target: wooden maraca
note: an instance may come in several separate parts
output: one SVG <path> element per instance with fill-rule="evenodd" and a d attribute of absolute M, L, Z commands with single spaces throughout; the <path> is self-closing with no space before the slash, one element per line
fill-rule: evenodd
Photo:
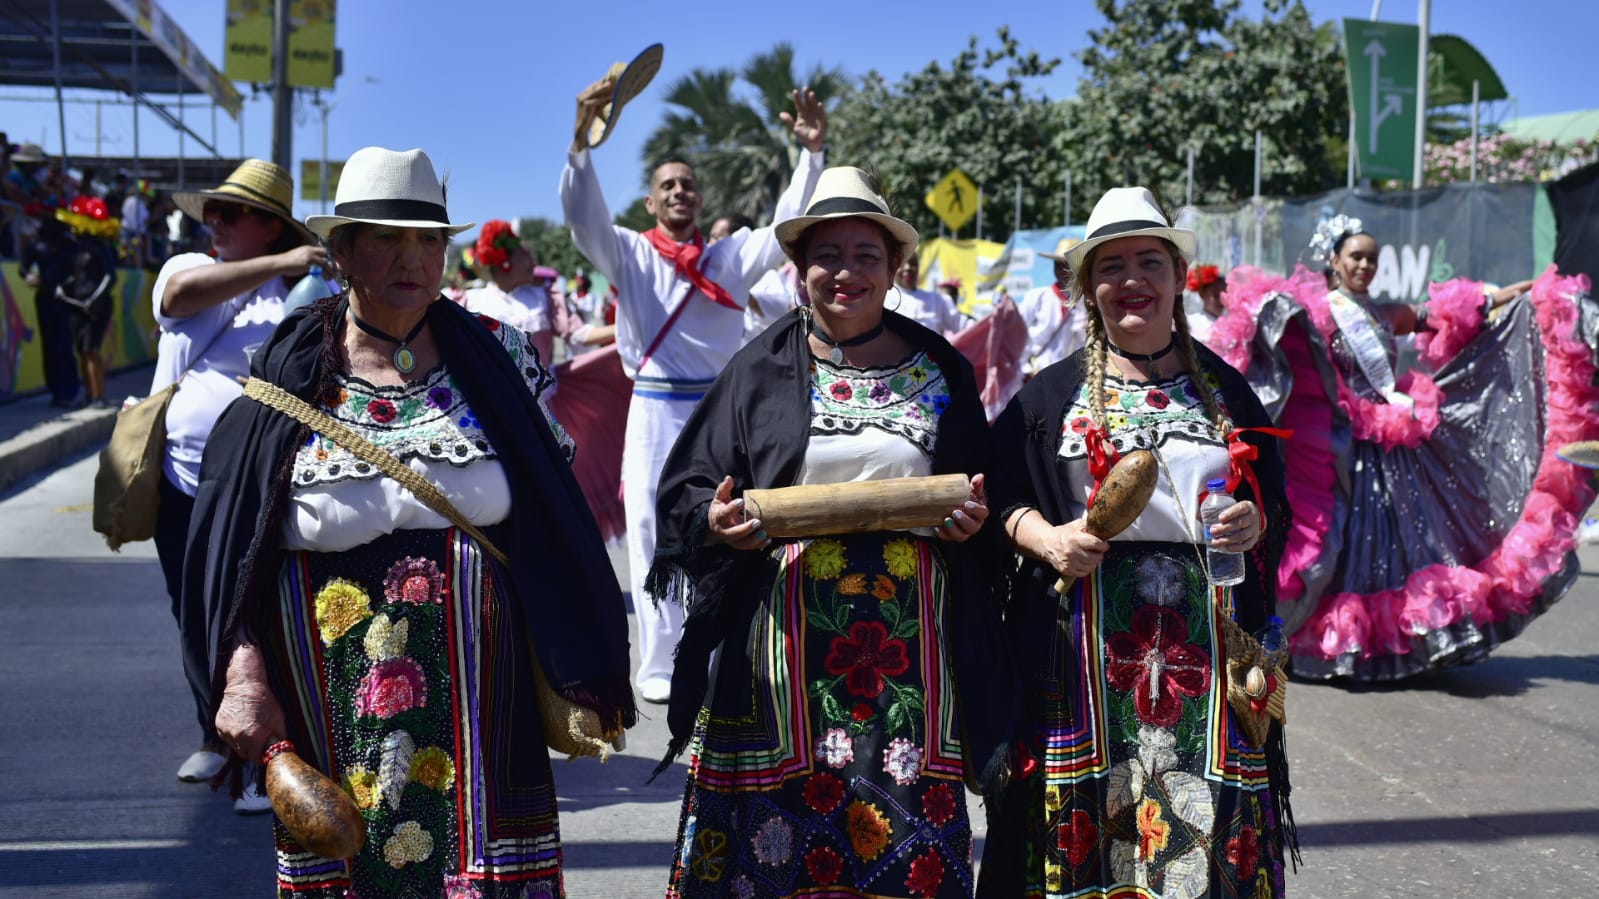
<path fill-rule="evenodd" d="M 351 797 L 329 778 L 303 760 L 295 751 L 292 743 L 284 740 L 272 744 L 262 756 L 266 771 L 266 792 L 274 811 L 289 832 L 301 846 L 323 858 L 340 860 L 353 858 L 363 847 L 366 837 L 365 822 Z"/>
<path fill-rule="evenodd" d="M 1159 469 L 1155 455 L 1147 450 L 1134 450 L 1118 460 L 1107 474 L 1086 514 L 1086 531 L 1103 540 L 1109 540 L 1130 526 L 1147 505 L 1157 485 Z M 1055 584 L 1055 592 L 1064 597 L 1077 578 L 1061 576 Z"/>

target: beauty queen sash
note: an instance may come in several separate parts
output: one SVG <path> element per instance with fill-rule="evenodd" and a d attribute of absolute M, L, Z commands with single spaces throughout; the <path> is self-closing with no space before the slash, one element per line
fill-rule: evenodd
<path fill-rule="evenodd" d="M 1359 368 L 1369 383 L 1377 389 L 1390 404 L 1414 408 L 1413 398 L 1396 390 L 1396 378 L 1384 342 L 1378 333 L 1371 315 L 1361 304 L 1337 290 L 1329 292 L 1327 299 L 1329 311 L 1343 334 Z"/>

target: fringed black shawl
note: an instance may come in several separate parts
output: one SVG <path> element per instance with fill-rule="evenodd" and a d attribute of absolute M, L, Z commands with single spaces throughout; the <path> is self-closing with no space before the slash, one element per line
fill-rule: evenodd
<path fill-rule="evenodd" d="M 649 581 L 652 594 L 666 601 L 685 600 L 688 616 L 676 656 L 669 720 L 672 741 L 658 773 L 688 745 L 701 705 L 709 704 L 716 716 L 735 716 L 749 711 L 753 664 L 740 653 L 763 596 L 769 593 L 777 567 L 768 553 L 705 546 L 708 505 L 720 480 L 731 474 L 736 494 L 751 488 L 787 487 L 795 484 L 809 443 L 811 364 L 805 317 L 794 310 L 735 355 L 690 418 L 667 460 L 659 487 L 656 553 Z M 1005 646 L 994 579 L 1005 567 L 997 523 L 993 521 L 970 542 L 940 544 L 948 568 L 951 594 L 941 625 L 956 684 L 969 780 L 990 794 L 1008 778 L 1011 750 L 1020 718 L 1021 693 L 1012 659 Z M 943 337 L 895 313 L 884 312 L 885 326 L 928 354 L 949 383 L 950 403 L 938 422 L 932 473 L 986 473 L 986 423 L 971 366 Z M 721 646 L 717 692 L 710 694 L 710 657 Z"/>
<path fill-rule="evenodd" d="M 993 425 L 989 494 L 995 521 L 1002 523 L 1016 508 L 1035 507 L 1053 525 L 1072 520 L 1067 500 L 1075 494 L 1058 459 L 1065 410 L 1079 392 L 1085 377 L 1086 351 L 1081 351 L 1039 373 L 1012 401 Z M 1234 589 L 1237 622 L 1248 632 L 1257 632 L 1275 611 L 1275 574 L 1291 519 L 1284 491 L 1284 469 L 1275 437 L 1253 431 L 1242 438 L 1259 450 L 1253 465 L 1263 496 L 1254 498 L 1246 482 L 1238 487 L 1238 499 L 1254 499 L 1267 518 L 1268 531 L 1247 556 L 1246 581 Z M 1058 576 L 1048 565 L 1024 558 L 1006 605 L 1008 629 L 1026 671 L 1048 667 L 1057 601 L 1049 594 Z M 1012 813 L 991 818 L 986 846 L 982 895 L 1000 896 L 1019 895 L 1020 881 L 1007 878 L 1005 871 L 1019 875 L 1025 841 L 1024 821 L 1014 811 L 1027 805 L 1019 796 L 1013 804 L 1008 797 L 1004 805 Z M 1223 401 L 1236 427 L 1271 427 L 1271 421 L 1244 377 L 1204 346 L 1195 344 L 1202 369 L 1219 380 Z M 1289 801 L 1290 785 L 1281 727 L 1273 723 L 1266 747 L 1271 789 L 1280 817 L 1279 846 L 1297 859 L 1298 848 Z M 1082 675 L 1069 670 L 1067 679 Z"/>
<path fill-rule="evenodd" d="M 426 317 L 445 365 L 475 414 L 504 468 L 513 500 L 503 549 L 511 560 L 504 597 L 535 647 L 550 685 L 573 701 L 598 711 L 603 721 L 631 726 L 637 718 L 630 682 L 626 613 L 620 590 L 589 508 L 539 405 L 498 338 L 477 317 L 447 300 L 433 302 Z M 309 435 L 298 422 L 254 401 L 241 397 L 223 411 L 207 443 L 188 541 L 184 592 L 203 595 L 210 645 L 214 701 L 219 698 L 233 647 L 253 640 L 277 600 L 273 582 L 283 560 L 279 538 L 294 450 Z M 289 317 L 255 356 L 251 372 L 314 404 L 326 367 L 338 364 L 324 353 L 326 327 L 343 319 L 348 302 L 340 297 Z M 520 722 L 505 738 L 509 759 L 528 741 L 541 739 L 535 722 Z M 286 709 L 298 706 L 286 697 L 278 697 Z"/>

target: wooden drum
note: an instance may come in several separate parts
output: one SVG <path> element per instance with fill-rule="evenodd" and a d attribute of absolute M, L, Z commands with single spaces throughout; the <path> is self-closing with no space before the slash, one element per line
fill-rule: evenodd
<path fill-rule="evenodd" d="M 772 538 L 809 537 L 941 526 L 952 511 L 961 508 L 970 495 L 970 479 L 964 474 L 946 475 L 748 490 L 743 493 L 746 515 L 762 520 L 762 530 Z"/>

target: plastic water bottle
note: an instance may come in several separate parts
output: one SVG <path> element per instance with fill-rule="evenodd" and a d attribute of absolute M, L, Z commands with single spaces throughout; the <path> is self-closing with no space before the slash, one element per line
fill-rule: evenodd
<path fill-rule="evenodd" d="M 1243 555 L 1239 553 L 1219 550 L 1211 546 L 1211 529 L 1217 522 L 1222 512 L 1237 502 L 1227 491 L 1225 479 L 1212 479 L 1207 484 L 1208 495 L 1200 507 L 1201 518 L 1204 526 L 1204 537 L 1207 544 L 1207 563 L 1211 583 L 1216 586 L 1228 586 L 1241 583 L 1245 576 Z"/>
<path fill-rule="evenodd" d="M 1289 644 L 1283 629 L 1283 620 L 1277 616 L 1271 616 L 1264 628 L 1257 632 L 1256 636 L 1262 648 L 1262 665 L 1268 669 L 1283 667 L 1289 656 Z"/>
<path fill-rule="evenodd" d="M 322 276 L 322 266 L 313 264 L 306 275 L 292 288 L 285 301 L 284 308 L 285 316 L 322 298 L 332 295 L 332 291 Z"/>

